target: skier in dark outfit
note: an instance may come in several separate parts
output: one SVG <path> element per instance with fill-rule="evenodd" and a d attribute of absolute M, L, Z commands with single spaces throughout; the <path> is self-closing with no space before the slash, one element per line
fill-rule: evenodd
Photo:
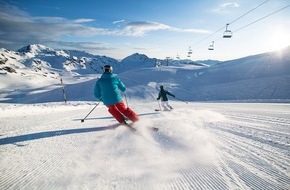
<path fill-rule="evenodd" d="M 157 100 L 161 99 L 161 104 L 164 109 L 164 111 L 168 111 L 173 109 L 172 106 L 171 107 L 168 103 L 168 100 L 167 95 L 169 95 L 175 98 L 175 95 L 172 94 L 166 90 L 165 90 L 163 86 L 161 84 L 160 89 L 160 90 Z"/>

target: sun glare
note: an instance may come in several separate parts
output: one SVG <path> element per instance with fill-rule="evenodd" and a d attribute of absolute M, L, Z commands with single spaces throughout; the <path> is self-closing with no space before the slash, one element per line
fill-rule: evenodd
<path fill-rule="evenodd" d="M 271 49 L 276 50 L 280 50 L 290 45 L 290 38 L 289 34 L 288 34 L 282 29 L 278 29 L 274 31 L 273 31 L 269 36 L 267 41 L 271 47 Z"/>

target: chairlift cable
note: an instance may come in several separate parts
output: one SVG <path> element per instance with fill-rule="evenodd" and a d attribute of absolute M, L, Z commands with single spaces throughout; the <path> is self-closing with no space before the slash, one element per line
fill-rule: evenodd
<path fill-rule="evenodd" d="M 239 17 L 233 21 L 227 24 L 231 24 L 235 22 L 243 17 L 253 11 L 267 2 L 271 0 L 267 0 L 263 2 L 256 7 L 247 12 Z M 213 33 L 200 40 L 193 45 L 194 46 L 195 46 L 205 40 L 217 33 L 224 29 L 225 27 L 224 25 L 223 27 L 217 30 Z"/>
<path fill-rule="evenodd" d="M 232 32 L 236 32 L 245 28 L 249 26 L 266 18 L 287 8 L 290 7 L 290 4 L 286 6 L 265 16 L 244 26 Z M 229 25 L 237 21 L 251 12 L 255 10 L 269 1 L 271 0 L 266 0 L 254 8 L 242 15 L 236 19 L 229 23 L 227 24 Z M 194 47 L 198 44 L 212 36 L 219 32 L 225 28 L 227 27 L 225 26 L 223 26 L 223 27 L 219 29 L 213 33 L 209 35 L 204 38 L 203 38 L 194 44 L 193 47 Z M 220 36 L 219 38 L 214 39 L 215 42 L 220 40 Z M 201 49 L 199 48 L 193 48 L 197 50 L 194 51 L 198 51 Z"/>
<path fill-rule="evenodd" d="M 195 46 L 203 41 L 208 38 L 212 36 L 218 32 L 224 29 L 225 27 L 224 25 L 223 27 L 219 29 L 213 33 L 200 40 L 193 45 L 194 46 Z"/>
<path fill-rule="evenodd" d="M 202 42 L 212 36 L 219 32 L 225 28 L 225 26 L 223 26 L 223 27 L 219 29 L 213 33 L 200 40 L 193 45 L 192 51 L 196 53 L 201 49 L 201 47 L 205 46 L 204 45 L 204 43 L 200 44 Z M 186 57 L 190 57 L 192 56 L 188 56 Z"/>
<path fill-rule="evenodd" d="M 273 12 L 265 16 L 250 23 L 232 32 L 234 32 L 234 33 L 238 32 L 238 31 L 243 29 L 251 25 L 264 19 L 270 16 L 272 16 L 272 15 L 277 13 L 289 7 L 290 7 L 290 4 L 286 6 L 281 8 L 280 9 Z M 215 42 L 216 42 L 220 40 L 221 38 L 219 37 L 212 40 Z"/>
<path fill-rule="evenodd" d="M 229 25 L 235 22 L 243 17 L 256 9 L 264 4 L 270 0 L 267 0 L 265 1 L 257 6 L 257 7 L 254 8 L 242 15 L 233 21 L 227 24 Z"/>
<path fill-rule="evenodd" d="M 267 15 L 261 18 L 246 25 L 234 31 L 235 32 L 236 32 L 245 28 L 253 24 L 266 18 L 270 16 L 283 10 L 289 7 L 290 7 L 290 4 L 282 8 Z"/>

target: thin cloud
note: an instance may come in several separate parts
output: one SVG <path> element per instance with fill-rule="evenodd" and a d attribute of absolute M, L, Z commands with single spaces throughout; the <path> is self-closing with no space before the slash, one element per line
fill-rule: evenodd
<path fill-rule="evenodd" d="M 0 42 L 0 46 L 12 49 L 14 49 L 18 46 L 26 45 L 32 43 L 41 43 L 49 41 L 56 41 L 64 36 L 68 36 L 89 37 L 96 35 L 116 35 L 117 31 L 102 28 L 98 28 L 90 27 L 83 24 L 91 21 L 92 23 L 93 19 L 85 19 L 69 20 L 64 18 L 58 17 L 32 17 L 15 7 L 0 4 L 0 38 L 2 39 Z"/>
<path fill-rule="evenodd" d="M 83 50 L 87 52 L 90 52 L 98 50 L 112 50 L 116 48 L 108 47 L 108 44 L 101 43 L 97 42 L 75 42 L 57 41 L 50 41 L 52 42 L 47 42 L 50 44 L 63 47 L 67 47 L 71 49 L 78 50 Z"/>
<path fill-rule="evenodd" d="M 178 32 L 193 33 L 204 33 L 205 34 L 210 33 L 210 31 L 202 29 L 186 29 L 176 28 L 172 27 L 171 29 L 170 27 L 170 30 Z"/>
<path fill-rule="evenodd" d="M 122 34 L 132 36 L 142 36 L 146 33 L 153 31 L 161 30 L 165 30 L 171 28 L 168 26 L 160 23 L 154 22 L 131 22 L 126 25 L 126 26 L 121 32 Z"/>
<path fill-rule="evenodd" d="M 114 21 L 113 24 L 117 24 L 125 22 L 125 20 L 116 20 L 118 21 Z"/>
<path fill-rule="evenodd" d="M 87 23 L 96 21 L 93 19 L 89 19 L 83 18 L 72 20 L 60 17 L 33 17 L 16 7 L 9 5 L 0 3 L 0 40 L 0 46 L 11 49 L 15 49 L 28 44 L 34 43 L 38 43 L 42 44 L 46 42 L 59 41 L 64 36 L 69 36 L 82 37 L 86 38 L 100 35 L 121 36 L 142 36 L 154 31 L 167 31 L 180 32 L 203 33 L 208 33 L 208 31 L 200 29 L 185 29 L 173 27 L 157 22 L 133 22 L 125 23 L 125 20 L 119 20 L 114 22 L 115 24 L 122 23 L 121 27 L 113 29 L 99 28 L 85 25 Z"/>
<path fill-rule="evenodd" d="M 227 11 L 232 8 L 237 8 L 241 6 L 237 3 L 230 2 L 228 3 L 224 3 L 219 5 L 217 8 L 213 9 L 213 11 L 219 13 L 223 13 Z"/>
<path fill-rule="evenodd" d="M 161 23 L 155 22 L 147 22 L 143 21 L 145 22 L 131 22 L 127 24 L 123 31 L 120 32 L 124 34 L 124 35 L 137 36 L 142 36 L 152 31 L 164 30 L 178 32 L 197 33 L 209 33 L 209 31 L 201 29 L 185 29 L 173 27 Z"/>
<path fill-rule="evenodd" d="M 87 19 L 81 18 L 83 19 L 77 19 L 72 22 L 77 23 L 84 23 L 93 22 L 96 20 L 92 19 Z"/>

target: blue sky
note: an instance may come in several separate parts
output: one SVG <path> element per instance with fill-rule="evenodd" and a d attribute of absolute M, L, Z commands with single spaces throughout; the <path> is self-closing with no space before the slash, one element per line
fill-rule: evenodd
<path fill-rule="evenodd" d="M 104 55 L 118 59 L 122 59 L 136 52 L 145 54 L 149 57 L 164 59 L 168 57 L 174 58 L 178 55 L 183 59 L 189 58 L 193 60 L 203 59 L 228 60 L 279 49 L 290 44 L 290 0 L 215 0 L 94 0 L 84 0 L 80 1 L 62 0 L 1 0 L 0 5 L 0 47 L 15 50 L 29 44 L 39 43 L 55 49 L 72 49 L 81 50 L 98 55 Z M 222 37 L 227 23 L 231 23 L 228 28 L 233 32 L 232 38 L 226 39 Z M 214 40 L 214 51 L 209 51 L 208 48 Z M 190 46 L 192 50 L 191 57 L 187 57 Z"/>

